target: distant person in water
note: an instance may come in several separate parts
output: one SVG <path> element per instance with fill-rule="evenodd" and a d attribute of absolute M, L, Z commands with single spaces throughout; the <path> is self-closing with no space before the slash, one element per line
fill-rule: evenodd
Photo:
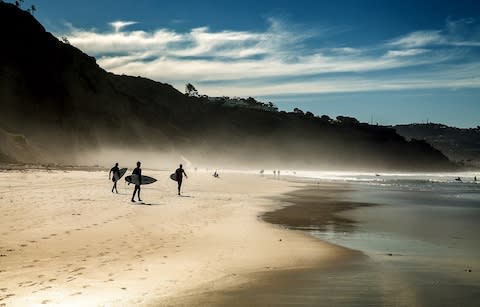
<path fill-rule="evenodd" d="M 114 183 L 112 189 L 112 193 L 114 193 L 114 189 L 117 194 L 118 194 L 117 185 L 117 181 L 120 176 L 120 174 L 119 170 L 118 163 L 115 163 L 115 166 L 111 168 L 110 172 L 109 173 L 109 180 L 111 179 Z"/>
<path fill-rule="evenodd" d="M 138 184 L 135 184 L 135 186 L 131 201 L 134 202 L 135 202 L 134 198 L 136 193 L 137 193 L 138 190 L 138 201 L 142 201 L 140 197 L 141 186 L 140 188 L 140 186 L 142 182 L 142 177 L 141 170 L 140 165 L 141 167 L 141 162 L 137 162 L 137 167 L 133 170 L 132 175 L 137 175 L 138 177 Z"/>
<path fill-rule="evenodd" d="M 182 164 L 180 164 L 179 167 L 175 172 L 178 185 L 178 195 L 181 195 L 181 188 L 183 176 L 184 174 L 187 179 L 188 177 L 183 168 Z"/>
<path fill-rule="evenodd" d="M 217 171 L 215 169 L 214 175 L 213 173 L 213 177 L 218 178 L 219 178 L 219 175 Z"/>

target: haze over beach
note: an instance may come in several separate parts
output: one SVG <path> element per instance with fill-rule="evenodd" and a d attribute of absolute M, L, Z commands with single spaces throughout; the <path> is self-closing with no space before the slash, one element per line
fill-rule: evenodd
<path fill-rule="evenodd" d="M 390 1 L 380 2 L 256 1 L 230 2 L 88 1 L 0 1 L 0 217 L 0 306 L 364 306 L 478 306 L 480 302 L 480 245 L 478 239 L 480 211 L 480 5 L 474 1 Z"/>

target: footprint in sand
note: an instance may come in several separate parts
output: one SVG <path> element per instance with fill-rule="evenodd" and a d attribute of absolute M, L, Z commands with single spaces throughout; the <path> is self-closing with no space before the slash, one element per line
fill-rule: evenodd
<path fill-rule="evenodd" d="M 21 268 L 32 268 L 35 266 L 32 264 L 30 265 L 26 265 Z"/>

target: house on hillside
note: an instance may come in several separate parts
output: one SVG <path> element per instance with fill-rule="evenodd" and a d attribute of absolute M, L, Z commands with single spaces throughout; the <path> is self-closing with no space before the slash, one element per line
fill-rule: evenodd
<path fill-rule="evenodd" d="M 247 98 L 248 99 L 236 97 L 231 98 L 226 96 L 222 97 L 208 97 L 208 102 L 220 104 L 226 107 L 239 107 L 259 110 L 273 112 L 277 112 L 278 108 L 271 102 L 265 103 L 258 101 L 251 97 Z"/>

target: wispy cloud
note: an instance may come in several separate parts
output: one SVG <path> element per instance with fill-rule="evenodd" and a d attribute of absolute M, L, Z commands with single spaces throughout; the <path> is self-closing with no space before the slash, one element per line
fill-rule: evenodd
<path fill-rule="evenodd" d="M 422 54 L 429 52 L 429 50 L 427 49 L 408 49 L 404 50 L 389 50 L 386 54 L 387 57 L 401 57 L 414 56 Z"/>
<path fill-rule="evenodd" d="M 448 63 L 461 61 L 462 54 L 456 48 L 472 48 L 479 44 L 475 35 L 465 36 L 463 27 L 468 26 L 467 21 L 448 21 L 445 29 L 436 30 L 416 31 L 376 45 L 359 47 L 346 45 L 324 47 L 320 44 L 313 47 L 309 44 L 310 40 L 322 41 L 322 31 L 300 31 L 278 19 L 269 18 L 265 31 L 237 31 L 233 30 L 213 31 L 207 27 L 196 27 L 182 33 L 165 27 L 154 31 L 128 30 L 133 21 L 117 21 L 111 23 L 113 30 L 105 32 L 72 28 L 65 34 L 71 43 L 87 53 L 97 57 L 99 65 L 112 72 L 149 77 L 155 80 L 171 83 L 181 89 L 186 81 L 202 85 L 203 92 L 212 95 L 262 95 L 283 93 L 344 92 L 427 87 L 480 87 L 479 72 L 469 70 L 470 75 L 461 77 L 458 70 L 466 68 Z M 408 74 L 396 72 L 408 70 Z M 449 75 L 442 74 L 448 70 Z M 424 67 L 417 71 L 416 67 Z M 463 63 L 468 67 L 473 65 Z"/>
<path fill-rule="evenodd" d="M 480 38 L 477 31 L 472 32 L 471 26 L 475 24 L 475 20 L 471 18 L 457 20 L 447 19 L 446 24 L 444 29 L 436 30 L 429 30 L 415 31 L 391 40 L 386 44 L 391 46 L 409 48 L 416 48 L 439 45 L 442 46 L 467 46 L 476 47 L 480 46 Z"/>
<path fill-rule="evenodd" d="M 114 28 L 115 32 L 118 32 L 123 28 L 130 25 L 136 24 L 138 22 L 132 21 L 115 21 L 110 23 L 110 25 Z"/>
<path fill-rule="evenodd" d="M 436 31 L 419 31 L 413 32 L 395 39 L 389 42 L 389 45 L 394 46 L 408 48 L 412 48 L 423 47 L 425 46 L 446 43 L 447 41 L 440 31 L 434 30 Z"/>

